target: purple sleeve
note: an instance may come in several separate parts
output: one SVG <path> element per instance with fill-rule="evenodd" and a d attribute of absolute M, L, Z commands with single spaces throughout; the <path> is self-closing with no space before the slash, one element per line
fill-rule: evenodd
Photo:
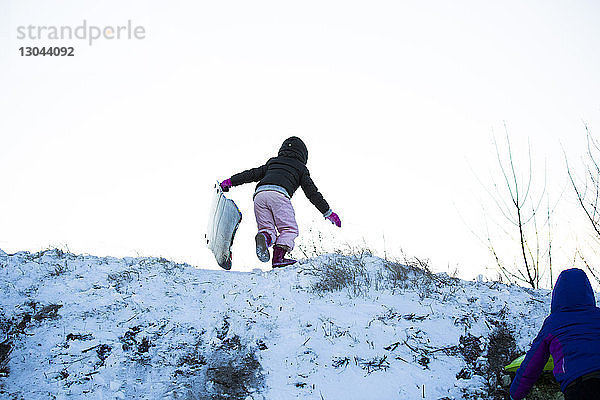
<path fill-rule="evenodd" d="M 546 322 L 536 338 L 533 342 L 531 347 L 518 370 L 510 388 L 510 394 L 514 400 L 519 400 L 525 397 L 538 379 L 542 371 L 550 356 L 549 348 L 552 336 L 551 334 L 547 333 L 545 328 Z"/>

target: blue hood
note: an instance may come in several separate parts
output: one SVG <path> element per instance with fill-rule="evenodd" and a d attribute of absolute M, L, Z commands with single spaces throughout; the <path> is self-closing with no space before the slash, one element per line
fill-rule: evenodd
<path fill-rule="evenodd" d="M 556 282 L 552 295 L 551 312 L 562 311 L 566 311 L 591 307 L 595 307 L 595 297 L 590 283 L 584 271 L 578 268 L 574 268 L 563 271 L 559 276 Z"/>

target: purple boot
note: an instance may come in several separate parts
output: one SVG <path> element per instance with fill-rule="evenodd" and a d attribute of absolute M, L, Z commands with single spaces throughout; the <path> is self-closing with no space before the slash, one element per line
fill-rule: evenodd
<path fill-rule="evenodd" d="M 296 263 L 296 260 L 292 259 L 288 259 L 284 258 L 287 251 L 286 247 L 276 244 L 273 248 L 273 254 L 272 267 L 275 268 L 280 267 L 284 267 Z"/>
<path fill-rule="evenodd" d="M 269 248 L 271 240 L 270 236 L 264 232 L 258 232 L 255 237 L 256 249 L 256 253 L 259 260 L 263 262 L 268 262 L 270 258 Z"/>

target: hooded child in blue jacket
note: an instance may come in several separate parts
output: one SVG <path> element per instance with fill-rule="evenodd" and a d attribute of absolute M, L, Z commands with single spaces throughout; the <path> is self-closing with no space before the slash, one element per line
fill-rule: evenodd
<path fill-rule="evenodd" d="M 551 313 L 545 320 L 539 333 L 518 370 L 510 388 L 510 395 L 515 400 L 523 399 L 528 393 L 539 377 L 551 353 L 554 361 L 553 373 L 560 386 L 566 400 L 600 400 L 600 310 L 596 305 L 593 290 L 585 273 L 582 269 L 573 268 L 562 272 L 557 281 L 552 294 Z"/>

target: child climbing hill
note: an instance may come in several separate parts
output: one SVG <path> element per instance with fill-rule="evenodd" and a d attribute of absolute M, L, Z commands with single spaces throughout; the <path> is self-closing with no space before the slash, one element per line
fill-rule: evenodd
<path fill-rule="evenodd" d="M 510 389 L 511 398 L 515 400 L 523 399 L 537 380 L 551 354 L 554 361 L 553 374 L 560 384 L 566 400 L 600 400 L 600 310 L 596 305 L 593 291 L 584 270 L 574 268 L 561 272 L 552 293 L 551 311 L 517 372 Z"/>
<path fill-rule="evenodd" d="M 258 228 L 258 232 L 255 237 L 257 257 L 263 262 L 268 262 L 270 258 L 269 247 L 273 246 L 272 267 L 281 267 L 293 264 L 297 261 L 284 256 L 294 248 L 294 242 L 299 233 L 291 198 L 300 186 L 309 200 L 329 221 L 341 228 L 341 221 L 337 214 L 333 212 L 311 178 L 306 164 L 308 160 L 308 151 L 306 146 L 300 138 L 294 136 L 285 140 L 278 152 L 278 156 L 270 159 L 262 166 L 250 169 L 234 175 L 220 183 L 223 190 L 228 191 L 231 187 L 252 182 L 258 182 L 254 195 L 254 210 Z"/>

